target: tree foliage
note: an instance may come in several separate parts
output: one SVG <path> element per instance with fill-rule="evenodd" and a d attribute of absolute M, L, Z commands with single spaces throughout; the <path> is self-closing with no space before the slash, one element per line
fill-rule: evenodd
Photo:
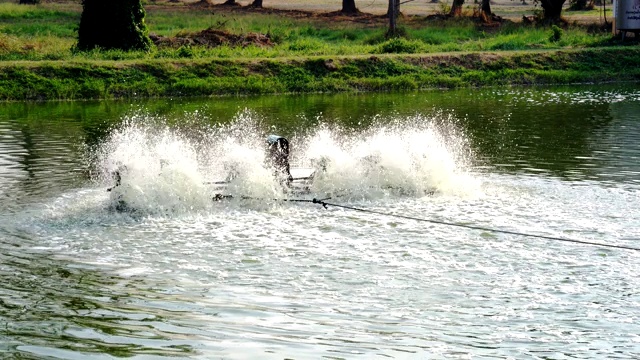
<path fill-rule="evenodd" d="M 149 50 L 151 46 L 151 41 L 148 36 L 148 31 L 144 21 L 145 13 L 140 0 L 82 0 L 83 10 L 78 31 L 78 39 L 77 48 L 84 51 L 97 48 L 104 49 L 139 50 Z"/>

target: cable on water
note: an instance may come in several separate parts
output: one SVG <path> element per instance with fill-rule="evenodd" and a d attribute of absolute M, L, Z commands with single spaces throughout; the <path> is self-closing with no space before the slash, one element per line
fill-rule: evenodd
<path fill-rule="evenodd" d="M 246 196 L 242 195 L 237 197 L 238 198 L 244 200 L 259 200 L 287 202 L 300 202 L 317 204 L 321 204 L 327 210 L 327 205 L 324 205 L 324 201 L 332 198 L 318 199 L 308 199 L 274 198 L 267 198 Z M 236 198 L 237 196 L 229 195 L 216 194 L 213 198 L 214 201 L 218 201 Z"/>
<path fill-rule="evenodd" d="M 332 198 L 318 199 L 298 199 L 278 198 L 270 199 L 241 196 L 240 199 L 261 200 L 267 200 L 289 202 L 302 202 L 322 205 L 326 209 L 330 206 L 350 210 L 367 213 L 380 215 L 422 222 L 426 222 L 436 224 L 483 231 L 513 235 L 530 237 L 549 240 L 596 246 L 608 248 L 614 248 L 637 251 L 640 251 L 640 248 L 637 248 L 623 245 L 607 244 L 582 240 L 542 235 L 532 234 L 514 231 L 491 228 L 473 225 L 468 225 L 430 219 L 416 217 L 374 210 L 345 205 L 325 202 Z M 215 195 L 214 200 L 230 199 L 234 197 L 230 195 Z"/>
<path fill-rule="evenodd" d="M 325 202 L 326 199 L 314 199 L 308 202 L 319 204 L 326 208 L 330 206 L 351 210 L 368 213 L 399 218 L 423 222 L 427 222 L 437 224 L 490 232 L 529 237 L 544 239 L 548 240 L 574 243 L 611 248 L 625 249 L 626 250 L 640 251 L 640 248 L 631 247 L 623 245 L 607 244 L 574 239 L 524 233 L 515 231 L 504 230 L 485 227 L 480 226 L 460 224 L 437 220 L 421 218 L 373 210 Z"/>

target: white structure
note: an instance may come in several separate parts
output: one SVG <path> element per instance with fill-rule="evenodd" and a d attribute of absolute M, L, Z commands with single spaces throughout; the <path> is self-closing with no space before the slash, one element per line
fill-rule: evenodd
<path fill-rule="evenodd" d="M 640 31 L 640 0 L 614 0 L 614 12 L 615 20 L 614 29 L 622 32 L 623 40 L 627 32 L 632 32 L 637 35 Z"/>

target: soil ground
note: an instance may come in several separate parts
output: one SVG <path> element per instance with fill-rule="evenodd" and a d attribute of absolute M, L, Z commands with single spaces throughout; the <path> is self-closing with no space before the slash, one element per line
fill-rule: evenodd
<path fill-rule="evenodd" d="M 319 14 L 340 11 L 342 0 L 264 0 L 264 8 L 269 9 L 308 12 Z M 514 21 L 521 21 L 523 16 L 530 16 L 540 9 L 540 5 L 536 6 L 532 0 L 492 0 L 492 11 L 499 16 Z M 401 12 L 407 16 L 425 16 L 444 13 L 453 1 L 439 0 L 415 0 L 401 5 Z M 569 1 L 566 1 L 563 17 L 569 21 L 583 24 L 598 23 L 604 23 L 604 10 L 599 7 L 591 11 L 568 11 Z M 382 15 L 386 13 L 389 0 L 356 0 L 356 6 L 363 13 L 374 15 Z M 480 4 L 467 0 L 464 6 L 466 13 L 471 14 Z M 611 3 L 606 3 L 607 20 L 611 22 Z M 195 4 L 202 0 L 180 0 L 178 4 Z M 223 4 L 225 0 L 207 0 L 215 6 Z M 243 6 L 249 5 L 252 0 L 239 0 L 238 3 Z M 154 3 L 159 4 L 165 3 L 170 4 L 169 0 L 159 0 Z"/>
<path fill-rule="evenodd" d="M 154 44 L 160 47 L 169 47 L 178 48 L 185 45 L 198 45 L 212 47 L 228 44 L 228 45 L 245 47 L 251 45 L 262 47 L 274 46 L 271 40 L 267 35 L 255 33 L 249 33 L 241 35 L 232 34 L 223 30 L 212 29 L 210 28 L 196 33 L 184 34 L 174 37 L 165 37 L 151 34 L 150 37 Z"/>
<path fill-rule="evenodd" d="M 342 0 L 264 0 L 264 10 L 255 9 L 251 11 L 265 11 L 285 14 L 294 17 L 313 17 L 326 16 L 341 9 Z M 540 6 L 535 4 L 533 0 L 491 0 L 492 12 L 503 18 L 517 22 L 521 21 L 524 16 L 532 16 L 537 11 L 541 10 Z M 250 4 L 253 0 L 236 0 L 240 6 L 221 6 L 226 0 L 147 0 L 145 7 L 149 10 L 158 7 L 174 7 L 176 10 L 186 5 L 194 5 L 207 3 L 221 11 L 232 11 L 243 7 L 242 11 L 251 10 L 245 7 Z M 446 13 L 453 0 L 414 0 L 401 5 L 401 11 L 404 16 L 426 16 Z M 386 13 L 389 0 L 356 0 L 356 6 L 362 12 L 364 17 L 332 16 L 333 20 L 366 22 L 368 18 L 375 18 Z M 568 11 L 569 0 L 564 5 L 563 17 L 570 23 L 589 24 L 605 24 L 605 8 L 599 6 L 590 11 Z M 466 0 L 464 7 L 465 15 L 471 15 L 475 8 L 479 7 L 480 0 Z M 71 7 L 80 6 L 81 0 L 42 0 L 42 2 L 64 4 Z M 612 8 L 611 1 L 606 0 L 606 20 L 612 22 Z M 0 0 L 0 2 L 15 2 L 15 0 Z"/>

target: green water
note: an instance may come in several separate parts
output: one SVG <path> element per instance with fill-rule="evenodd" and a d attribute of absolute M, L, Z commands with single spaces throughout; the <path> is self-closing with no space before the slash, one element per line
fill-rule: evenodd
<path fill-rule="evenodd" d="M 137 216 L 109 211 L 108 181 L 100 177 L 101 166 L 114 159 L 144 157 L 140 164 L 164 160 L 184 176 L 229 154 L 208 151 L 219 139 L 256 137 L 275 132 L 292 138 L 294 155 L 302 161 L 324 132 L 339 140 L 331 156 L 340 167 L 322 189 L 346 190 L 349 196 L 333 198 L 334 202 L 397 214 L 530 233 L 637 247 L 640 234 L 640 90 L 637 84 L 554 88 L 510 88 L 413 93 L 316 95 L 98 102 L 0 103 L 0 357 L 68 359 L 153 358 L 403 358 L 639 358 L 640 252 L 594 247 L 420 223 L 388 217 L 297 204 L 209 203 L 188 176 L 177 179 L 156 177 L 154 166 L 140 168 L 146 181 L 133 182 L 149 211 Z M 360 150 L 380 155 L 394 174 L 360 173 L 356 162 Z M 387 191 L 388 184 L 414 191 L 423 180 L 436 192 L 429 196 L 413 191 Z M 256 192 L 270 179 L 261 179 L 243 190 Z M 403 157 L 420 155 L 418 168 Z M 155 194 L 169 184 L 172 194 Z M 154 213 L 154 207 L 174 210 Z M 114 154 L 96 152 L 114 148 Z"/>

